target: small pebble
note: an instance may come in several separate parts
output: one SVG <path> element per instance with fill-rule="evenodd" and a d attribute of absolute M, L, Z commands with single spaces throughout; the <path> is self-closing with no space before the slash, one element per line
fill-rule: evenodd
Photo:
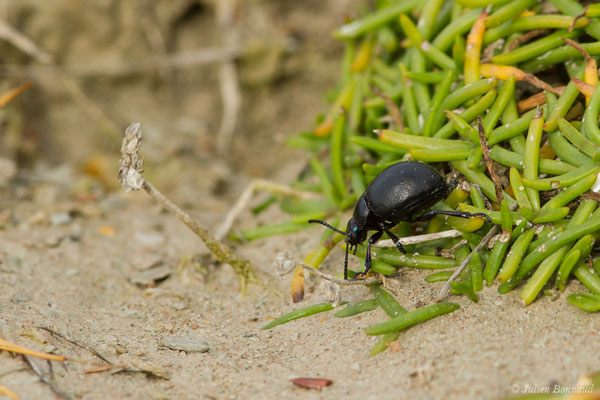
<path fill-rule="evenodd" d="M 167 278 L 172 272 L 169 266 L 164 265 L 149 269 L 140 273 L 136 274 L 129 279 L 134 284 L 141 286 L 146 286 L 153 285 L 157 281 Z"/>
<path fill-rule="evenodd" d="M 57 349 L 54 345 L 50 344 L 49 344 L 44 347 L 44 352 L 48 353 L 52 353 L 53 352 Z"/>
<path fill-rule="evenodd" d="M 80 241 L 83 235 L 83 231 L 82 227 L 78 224 L 77 223 L 72 226 L 70 234 L 70 239 L 73 241 Z"/>
<path fill-rule="evenodd" d="M 4 157 L 0 157 L 0 187 L 6 186 L 17 173 L 17 167 L 16 163 L 12 160 Z"/>
<path fill-rule="evenodd" d="M 72 219 L 71 215 L 67 212 L 61 212 L 63 213 L 58 213 L 50 215 L 50 221 L 51 225 L 56 226 L 65 225 L 71 222 L 73 220 Z"/>
<path fill-rule="evenodd" d="M 79 270 L 75 268 L 72 268 L 65 271 L 65 276 L 68 277 L 77 276 L 75 275 L 79 274 Z"/>
<path fill-rule="evenodd" d="M 175 350 L 190 352 L 199 352 L 201 353 L 208 352 L 210 348 L 208 343 L 202 340 L 197 338 L 183 337 L 164 337 L 160 342 L 160 346 L 166 347 L 170 349 Z"/>
<path fill-rule="evenodd" d="M 24 303 L 28 302 L 32 300 L 32 296 L 29 294 L 22 291 L 19 291 L 12 296 L 10 300 L 14 303 Z"/>
<path fill-rule="evenodd" d="M 141 244 L 148 247 L 155 247 L 161 245 L 165 242 L 165 237 L 161 233 L 154 231 L 149 231 L 145 232 L 136 232 L 134 235 L 135 239 Z"/>
<path fill-rule="evenodd" d="M 133 360 L 132 363 L 133 367 L 137 368 L 144 372 L 149 373 L 159 378 L 165 379 L 167 380 L 171 379 L 172 374 L 171 371 L 166 368 L 161 367 L 141 360 Z"/>
<path fill-rule="evenodd" d="M 54 234 L 50 233 L 46 238 L 45 241 L 45 245 L 48 247 L 53 248 L 58 247 L 64 238 L 64 236 L 58 234 Z"/>
<path fill-rule="evenodd" d="M 158 255 L 154 254 L 140 253 L 142 254 L 137 254 L 132 257 L 131 262 L 132 266 L 136 269 L 141 271 L 150 269 L 151 268 L 159 266 L 163 263 L 163 259 Z"/>

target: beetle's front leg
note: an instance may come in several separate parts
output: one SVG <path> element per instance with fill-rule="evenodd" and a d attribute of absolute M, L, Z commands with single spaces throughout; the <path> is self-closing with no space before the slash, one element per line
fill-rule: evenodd
<path fill-rule="evenodd" d="M 403 246 L 398 237 L 389 230 L 390 226 L 386 224 L 382 223 L 379 225 L 380 229 L 386 233 L 394 243 L 399 251 L 403 253 L 404 254 L 406 254 L 406 251 Z"/>
<path fill-rule="evenodd" d="M 360 273 L 356 273 L 354 277 L 355 279 L 360 278 L 364 276 L 370 271 L 372 262 L 371 257 L 371 246 L 379 240 L 383 234 L 383 231 L 378 231 L 369 237 L 365 260 L 365 268 L 364 272 Z"/>

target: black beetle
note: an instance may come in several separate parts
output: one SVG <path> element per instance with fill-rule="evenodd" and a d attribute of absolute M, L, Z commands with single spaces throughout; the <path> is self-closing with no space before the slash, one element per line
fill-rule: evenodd
<path fill-rule="evenodd" d="M 346 235 L 346 249 L 344 269 L 344 276 L 347 280 L 348 253 L 354 246 L 354 254 L 358 245 L 366 240 L 368 231 L 376 231 L 368 240 L 364 273 L 356 273 L 355 277 L 367 275 L 371 266 L 371 246 L 379 240 L 384 232 L 388 235 L 402 253 L 407 254 L 397 236 L 389 230 L 402 221 L 428 220 L 439 214 L 468 218 L 478 216 L 485 217 L 491 222 L 490 218 L 487 214 L 455 211 L 435 210 L 425 211 L 441 200 L 447 197 L 449 189 L 441 175 L 434 169 L 424 163 L 415 161 L 405 161 L 396 163 L 386 168 L 375 177 L 358 200 L 353 211 L 353 217 L 348 221 L 345 233 L 339 230 L 324 221 L 311 219 L 308 223 L 319 223 L 341 234 Z"/>

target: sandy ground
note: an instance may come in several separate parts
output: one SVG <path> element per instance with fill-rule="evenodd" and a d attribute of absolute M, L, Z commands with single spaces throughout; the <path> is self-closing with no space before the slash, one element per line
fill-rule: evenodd
<path fill-rule="evenodd" d="M 317 282 L 301 304 L 293 304 L 289 294 L 290 275 L 278 276 L 271 265 L 277 253 L 284 249 L 299 260 L 317 245 L 323 227 L 315 227 L 303 233 L 262 240 L 235 247 L 261 271 L 271 290 L 251 285 L 246 296 L 241 296 L 237 277 L 227 265 L 214 265 L 199 239 L 142 193 L 122 194 L 115 184 L 118 141 L 106 135 L 62 86 L 55 75 L 29 70 L 12 75 L 6 87 L 13 87 L 25 78 L 34 79 L 34 88 L 1 113 L 0 156 L 17 161 L 18 175 L 0 190 L 0 337 L 33 349 L 62 354 L 73 360 L 63 364 L 34 361 L 59 389 L 73 399 L 218 399 L 341 398 L 498 399 L 533 387 L 574 386 L 578 376 L 600 369 L 599 319 L 567 304 L 564 297 L 543 297 L 525 309 L 513 293 L 500 297 L 494 287 L 482 291 L 478 305 L 457 297 L 461 310 L 412 328 L 401 335 L 394 348 L 370 359 L 368 354 L 376 339 L 364 335 L 363 329 L 387 318 L 381 310 L 341 320 L 328 313 L 285 324 L 267 332 L 259 329 L 272 318 L 299 307 L 324 301 Z M 322 93 L 336 82 L 342 45 L 331 40 L 329 33 L 363 1 L 294 1 L 256 1 L 244 3 L 242 30 L 249 51 L 239 62 L 244 105 L 232 151 L 226 161 L 216 158 L 214 133 L 219 123 L 218 75 L 214 68 L 203 67 L 170 75 L 151 74 L 112 78 L 92 76 L 78 80 L 87 95 L 121 128 L 136 120 L 142 121 L 146 133 L 143 151 L 150 180 L 207 227 L 215 228 L 251 176 L 264 176 L 287 182 L 305 156 L 285 148 L 284 137 L 311 126 L 315 114 L 326 109 Z M 25 2 L 1 4 L 0 14 L 65 64 L 113 62 L 152 55 L 138 17 L 134 2 Z M 154 23 L 165 36 L 168 53 L 216 44 L 212 2 L 177 1 L 149 2 L 157 7 Z M 0 354 L 0 383 L 26 399 L 59 399 L 20 358 L 4 352 Z M 406 270 L 389 288 L 407 310 L 432 303 L 440 286 L 423 282 L 426 271 Z M 155 374 L 119 370 L 85 373 L 107 364 L 96 356 L 39 328 L 48 327 L 99 352 L 112 363 L 151 371 Z M 332 379 L 334 383 L 320 392 L 295 387 L 288 380 L 306 376 Z M 352 302 L 372 297 L 367 288 L 344 288 L 342 299 Z M 171 350 L 164 344 L 183 337 L 205 353 Z M 336 249 L 323 265 L 331 274 L 341 271 L 344 254 Z M 3 53 L 15 64 L 29 62 L 13 48 L 3 43 Z M 260 222 L 284 220 L 275 207 L 259 217 Z M 259 222 L 247 213 L 237 226 L 254 226 Z M 572 282 L 566 293 L 582 289 Z"/>
<path fill-rule="evenodd" d="M 147 199 L 142 192 L 112 196 L 95 205 L 70 203 L 67 211 L 79 210 L 77 216 L 55 225 L 46 222 L 58 214 L 42 215 L 36 206 L 28 202 L 11 200 L 13 221 L 17 223 L 0 233 L 1 334 L 4 338 L 32 348 L 59 353 L 78 361 L 52 365 L 55 385 L 73 398 L 91 399 L 120 398 L 148 399 L 241 398 L 417 398 L 496 399 L 511 394 L 511 385 L 532 386 L 574 385 L 579 375 L 596 369 L 600 360 L 599 319 L 567 304 L 563 298 L 544 297 L 525 309 L 513 294 L 499 296 L 493 288 L 483 290 L 479 305 L 462 298 L 452 299 L 461 304 L 461 310 L 403 332 L 395 348 L 370 359 L 369 352 L 376 339 L 365 336 L 363 329 L 387 318 L 381 310 L 341 320 L 328 313 L 292 322 L 266 332 L 259 329 L 272 318 L 296 308 L 288 295 L 289 276 L 277 277 L 270 266 L 277 251 L 288 248 L 296 258 L 316 244 L 314 232 L 262 241 L 238 249 L 266 274 L 278 294 L 253 286 L 246 297 L 240 296 L 237 278 L 229 267 L 204 264 L 177 266 L 183 257 L 206 252 L 199 240 L 177 221 Z M 1 354 L 0 382 L 26 399 L 53 398 L 52 391 L 25 367 L 22 358 Z M 408 310 L 433 302 L 439 286 L 423 283 L 426 272 L 408 269 L 389 287 Z M 51 328 L 79 342 L 91 346 L 114 363 L 157 369 L 169 379 L 128 372 L 84 374 L 105 363 L 89 353 L 39 329 L 40 325 Z M 167 267 L 168 278 L 154 287 L 142 287 L 133 283 L 140 273 L 158 262 Z M 203 353 L 170 350 L 161 345 L 169 338 L 189 338 L 206 342 L 210 350 Z M 333 385 L 319 392 L 296 388 L 288 380 L 306 376 L 333 379 Z M 352 302 L 370 298 L 367 288 L 344 289 L 342 299 Z M 327 262 L 336 272 L 341 265 L 342 256 L 338 250 Z M 304 305 L 324 301 L 318 289 L 308 295 Z M 201 221 L 214 222 L 216 215 L 193 213 Z M 37 362 L 47 373 L 47 363 Z"/>

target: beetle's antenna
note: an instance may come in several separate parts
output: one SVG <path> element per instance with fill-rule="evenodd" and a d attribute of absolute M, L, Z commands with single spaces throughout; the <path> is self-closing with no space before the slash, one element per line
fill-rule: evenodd
<path fill-rule="evenodd" d="M 346 244 L 345 260 L 344 265 L 344 279 L 347 280 L 348 278 L 347 274 L 348 268 L 348 260 L 349 244 L 347 241 Z"/>
<path fill-rule="evenodd" d="M 334 227 L 326 222 L 321 220 L 311 219 L 307 221 L 309 222 L 307 223 L 318 223 L 327 227 L 340 234 L 345 235 L 346 235 L 346 232 L 340 230 Z"/>

